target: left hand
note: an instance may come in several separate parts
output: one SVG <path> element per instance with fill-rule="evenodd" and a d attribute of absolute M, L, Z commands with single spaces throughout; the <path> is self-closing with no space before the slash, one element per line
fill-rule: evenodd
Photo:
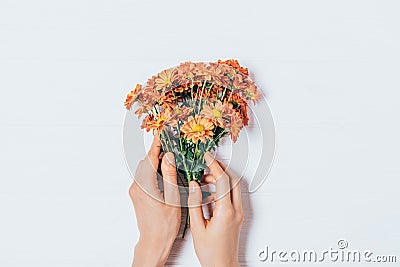
<path fill-rule="evenodd" d="M 161 144 L 159 138 L 155 137 L 151 147 L 145 159 L 140 162 L 136 170 L 133 183 L 130 188 L 129 193 L 133 203 L 136 215 L 140 236 L 139 240 L 135 248 L 134 258 L 132 266 L 164 266 L 179 230 L 181 218 L 180 198 L 177 183 L 177 176 L 174 155 L 171 153 L 167 153 L 163 156 L 161 166 L 163 176 L 164 190 L 164 194 L 159 190 L 157 182 L 157 172 L 159 161 Z"/>

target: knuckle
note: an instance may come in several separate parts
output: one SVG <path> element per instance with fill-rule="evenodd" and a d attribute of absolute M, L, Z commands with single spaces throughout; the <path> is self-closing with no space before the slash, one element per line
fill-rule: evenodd
<path fill-rule="evenodd" d="M 222 173 L 218 176 L 217 181 L 219 180 L 221 182 L 225 181 L 229 181 L 229 176 L 224 172 Z"/>
<path fill-rule="evenodd" d="M 190 195 L 189 194 L 188 201 L 187 201 L 189 208 L 189 212 L 191 213 L 195 211 L 192 209 L 198 206 L 201 205 L 201 204 L 197 198 L 197 197 Z"/>
<path fill-rule="evenodd" d="M 221 179 L 228 180 L 229 180 L 229 177 L 227 173 L 225 172 L 223 172 L 221 176 Z"/>
<path fill-rule="evenodd" d="M 224 217 L 229 220 L 230 220 L 234 219 L 235 215 L 235 213 L 233 209 L 234 208 L 229 207 L 225 207 L 227 208 L 224 208 L 223 213 Z"/>
<path fill-rule="evenodd" d="M 236 217 L 239 223 L 242 223 L 244 220 L 244 212 L 242 211 L 240 211 L 236 213 Z"/>
<path fill-rule="evenodd" d="M 150 151 L 147 155 L 148 158 L 152 160 L 159 160 L 159 154 L 156 153 L 152 151 Z"/>
<path fill-rule="evenodd" d="M 163 171 L 163 176 L 173 177 L 176 176 L 176 169 L 174 168 L 165 168 Z"/>

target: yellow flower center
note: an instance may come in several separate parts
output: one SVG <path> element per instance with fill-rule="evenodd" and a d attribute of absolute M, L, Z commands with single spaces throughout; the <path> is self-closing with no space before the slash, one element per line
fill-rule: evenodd
<path fill-rule="evenodd" d="M 157 123 L 158 125 L 162 125 L 166 120 L 166 118 L 160 117 L 157 121 Z"/>
<path fill-rule="evenodd" d="M 217 109 L 213 109 L 212 112 L 212 116 L 217 118 L 221 118 L 222 116 L 222 115 L 221 111 Z"/>
<path fill-rule="evenodd" d="M 204 130 L 204 126 L 199 124 L 197 124 L 193 126 L 192 129 L 193 132 L 202 132 Z"/>
<path fill-rule="evenodd" d="M 164 82 L 166 85 L 170 83 L 170 78 L 166 78 L 164 81 Z"/>

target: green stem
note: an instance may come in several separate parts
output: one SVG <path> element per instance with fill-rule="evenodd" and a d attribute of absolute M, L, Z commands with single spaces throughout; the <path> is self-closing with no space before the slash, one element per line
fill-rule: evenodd
<path fill-rule="evenodd" d="M 217 142 L 222 136 L 222 135 L 226 133 L 226 132 L 224 129 L 219 135 L 210 142 L 209 143 L 206 148 L 205 151 L 209 151 L 207 150 L 210 149 L 211 145 L 212 144 Z"/>
<path fill-rule="evenodd" d="M 176 104 L 178 105 L 178 101 L 174 91 L 173 88 L 171 91 L 174 98 Z"/>
<path fill-rule="evenodd" d="M 186 231 L 190 221 L 190 217 L 189 208 L 187 208 L 187 213 L 185 222 L 185 226 L 183 232 L 182 238 L 186 237 L 185 236 Z"/>
<path fill-rule="evenodd" d="M 183 149 L 182 145 L 182 141 L 180 129 L 179 122 L 181 120 L 178 120 L 177 125 L 177 131 L 179 140 L 180 148 L 181 153 Z"/>
<path fill-rule="evenodd" d="M 170 137 L 167 131 L 165 130 L 166 131 L 166 135 L 168 139 L 168 141 L 171 147 L 171 151 L 172 153 L 173 149 L 172 143 L 170 139 Z"/>
<path fill-rule="evenodd" d="M 203 81 L 203 84 L 200 97 L 199 100 L 198 112 L 197 112 L 199 115 L 200 111 L 202 102 L 202 98 L 204 90 L 204 89 L 206 82 Z"/>
<path fill-rule="evenodd" d="M 194 157 L 195 155 L 194 160 L 196 160 L 198 153 L 198 146 L 199 140 L 198 140 L 195 145 L 195 153 Z"/>
<path fill-rule="evenodd" d="M 187 194 L 189 193 L 187 188 L 186 187 L 182 178 L 180 174 L 177 172 L 177 176 L 178 176 L 182 184 L 182 185 L 184 188 Z"/>
<path fill-rule="evenodd" d="M 224 89 L 223 93 L 221 97 L 221 100 L 222 102 L 225 97 L 226 92 L 227 88 L 225 86 Z"/>
<path fill-rule="evenodd" d="M 207 91 L 207 97 L 209 97 L 209 93 L 213 87 L 214 83 L 213 81 Z"/>
<path fill-rule="evenodd" d="M 166 135 L 168 140 L 164 140 L 166 141 L 164 143 L 166 148 L 168 151 L 166 152 L 173 152 L 173 147 L 171 141 L 169 137 L 169 135 L 166 131 L 165 128 L 163 131 L 162 129 L 161 135 L 162 139 L 161 137 L 161 142 L 165 137 Z M 165 134 L 163 133 L 165 130 Z M 169 144 L 170 146 L 167 145 Z"/>
<path fill-rule="evenodd" d="M 231 88 L 231 90 L 230 94 L 228 98 L 228 102 L 231 98 L 233 93 L 233 88 Z"/>
<path fill-rule="evenodd" d="M 193 81 L 191 78 L 191 99 L 193 103 Z"/>

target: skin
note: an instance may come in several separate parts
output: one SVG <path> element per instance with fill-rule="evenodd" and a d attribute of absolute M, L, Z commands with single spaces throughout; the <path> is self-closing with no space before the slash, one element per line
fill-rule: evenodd
<path fill-rule="evenodd" d="M 172 153 L 167 153 L 163 156 L 161 166 L 164 184 L 164 194 L 159 190 L 156 179 L 156 171 L 158 167 L 160 154 L 160 140 L 155 138 L 146 158 L 139 163 L 135 175 L 135 180 L 130 188 L 129 193 L 133 203 L 140 235 L 139 240 L 135 247 L 134 258 L 132 266 L 164 266 L 179 230 L 181 216 L 180 199 L 177 184 L 177 177 L 174 157 Z M 202 266 L 206 267 L 210 266 L 239 266 L 238 259 L 238 248 L 240 231 L 243 220 L 243 214 L 240 187 L 237 177 L 213 158 L 210 153 L 206 153 L 205 158 L 211 173 L 205 177 L 205 181 L 214 184 L 216 188 L 216 199 L 212 217 L 206 221 L 201 208 L 202 202 L 200 186 L 195 181 L 189 184 L 189 196 L 188 201 L 190 216 L 190 224 L 196 253 Z"/>
<path fill-rule="evenodd" d="M 135 173 L 135 180 L 130 188 L 129 193 L 133 203 L 137 220 L 140 236 L 139 240 L 135 247 L 134 258 L 132 266 L 164 266 L 179 230 L 181 215 L 181 208 L 178 206 L 169 205 L 165 203 L 179 203 L 179 192 L 177 187 L 172 186 L 177 184 L 176 179 L 176 168 L 174 164 L 174 158 L 172 153 L 167 153 L 163 156 L 161 166 L 165 187 L 163 195 L 157 185 L 156 175 L 159 162 L 160 150 L 160 143 L 159 139 L 154 139 L 153 143 L 145 159 L 140 162 Z"/>
<path fill-rule="evenodd" d="M 240 186 L 237 177 L 220 163 L 214 159 L 210 153 L 206 153 L 205 158 L 211 173 L 205 177 L 206 182 L 213 183 L 216 188 L 216 198 L 215 207 L 213 211 L 213 216 L 207 220 L 204 218 L 201 206 L 201 191 L 199 185 L 193 181 L 189 184 L 189 200 L 188 198 L 190 217 L 190 227 L 192 232 L 195 250 L 201 265 L 205 267 L 218 266 L 240 266 L 238 262 L 238 250 L 240 231 L 244 217 L 242 206 Z"/>

